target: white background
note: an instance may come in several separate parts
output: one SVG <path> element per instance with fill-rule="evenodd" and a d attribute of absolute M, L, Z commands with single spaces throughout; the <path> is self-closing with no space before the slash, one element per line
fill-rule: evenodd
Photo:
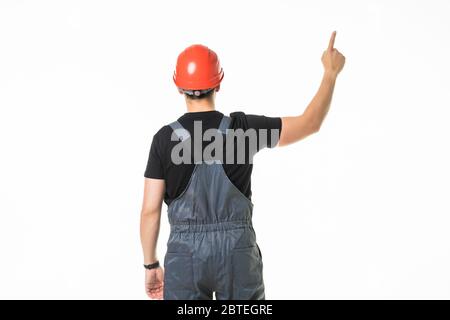
<path fill-rule="evenodd" d="M 254 222 L 264 259 L 266 294 L 268 299 L 359 298 L 450 298 L 450 262 L 449 147 L 450 1 L 443 1 L 185 1 L 16 1 L 0 0 L 0 298 L 145 298 L 141 252 L 138 231 L 144 172 L 152 136 L 161 127 L 186 112 L 182 96 L 178 95 L 171 78 L 177 54 L 191 43 L 207 44 L 219 54 L 226 75 L 217 99 L 217 109 L 227 114 L 237 110 L 270 116 L 300 115 L 318 87 L 322 73 L 320 58 L 333 29 L 338 31 L 336 47 L 348 58 L 337 84 L 331 110 L 319 134 L 292 146 L 263 151 L 256 156 L 253 181 Z M 158 257 L 164 257 L 168 228 L 164 207 Z"/>

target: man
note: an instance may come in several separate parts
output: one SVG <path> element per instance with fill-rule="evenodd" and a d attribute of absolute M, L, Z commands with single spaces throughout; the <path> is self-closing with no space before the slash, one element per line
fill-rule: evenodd
<path fill-rule="evenodd" d="M 163 127 L 154 135 L 145 176 L 144 197 L 141 218 L 141 238 L 144 256 L 145 276 L 145 286 L 148 296 L 153 299 L 212 299 L 214 295 L 218 299 L 265 299 L 262 271 L 262 257 L 251 222 L 252 215 L 251 186 L 252 159 L 255 153 L 265 147 L 284 146 L 298 141 L 318 131 L 329 109 L 337 76 L 344 66 L 345 58 L 334 46 L 336 32 L 332 32 L 328 47 L 322 55 L 324 73 L 319 89 L 303 114 L 291 117 L 275 118 L 245 114 L 241 112 L 230 113 L 230 118 L 215 110 L 215 95 L 219 90 L 224 74 L 216 54 L 205 46 L 195 45 L 184 50 L 178 57 L 174 80 L 180 93 L 184 94 L 188 112 L 169 125 Z M 168 212 L 171 229 L 163 271 L 157 258 L 156 247 L 160 224 L 161 207 L 163 199 L 168 206 Z M 257 133 L 245 135 L 244 143 L 238 143 L 235 133 L 253 131 Z M 256 138 L 256 145 L 251 143 L 251 137 Z M 214 142 L 216 149 L 209 146 Z M 209 138 L 199 138 L 203 134 Z"/>

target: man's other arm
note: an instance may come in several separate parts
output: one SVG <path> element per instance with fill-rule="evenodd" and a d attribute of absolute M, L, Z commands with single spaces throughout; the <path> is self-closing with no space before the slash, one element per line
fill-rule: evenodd
<path fill-rule="evenodd" d="M 305 110 L 302 115 L 287 117 L 282 117 L 282 128 L 280 138 L 278 145 L 283 146 L 296 142 L 314 133 L 318 132 L 329 110 L 335 85 L 336 80 L 339 73 L 342 69 L 345 63 L 345 58 L 334 46 L 336 32 L 332 32 L 328 47 L 324 52 L 322 56 L 322 63 L 324 67 L 324 74 L 319 89 Z"/>

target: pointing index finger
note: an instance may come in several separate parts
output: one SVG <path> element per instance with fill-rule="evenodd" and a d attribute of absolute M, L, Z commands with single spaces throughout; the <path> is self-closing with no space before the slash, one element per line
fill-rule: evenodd
<path fill-rule="evenodd" d="M 336 36 L 336 31 L 333 31 L 333 32 L 330 39 L 328 49 L 330 51 L 334 48 L 334 44 Z"/>

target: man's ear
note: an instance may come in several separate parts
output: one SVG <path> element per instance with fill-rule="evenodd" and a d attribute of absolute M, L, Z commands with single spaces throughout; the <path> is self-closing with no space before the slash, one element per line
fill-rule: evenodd
<path fill-rule="evenodd" d="M 218 92 L 219 92 L 220 88 L 220 85 L 216 87 L 215 91 Z"/>
<path fill-rule="evenodd" d="M 179 93 L 182 94 L 183 94 L 183 92 L 181 88 L 177 88 Z"/>

